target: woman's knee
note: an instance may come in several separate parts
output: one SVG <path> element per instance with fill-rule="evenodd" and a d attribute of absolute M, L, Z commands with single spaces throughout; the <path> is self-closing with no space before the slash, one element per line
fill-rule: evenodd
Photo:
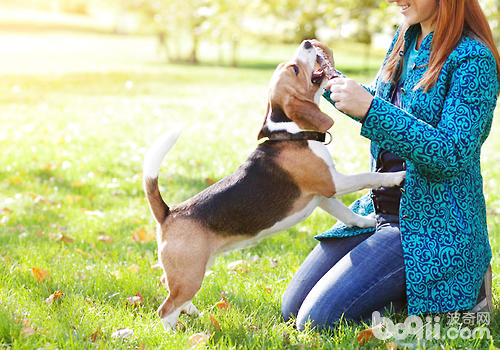
<path fill-rule="evenodd" d="M 300 307 L 302 300 L 300 300 L 300 304 L 297 299 L 297 295 L 292 294 L 288 288 L 283 295 L 281 301 L 281 310 L 282 316 L 285 322 L 289 321 L 292 318 L 297 316 L 297 313 Z"/>
<path fill-rule="evenodd" d="M 330 307 L 330 308 L 313 307 L 311 308 L 301 308 L 298 313 L 296 317 L 296 326 L 299 331 L 303 331 L 307 325 L 312 328 L 322 329 L 326 329 L 331 327 L 341 320 L 343 312 L 340 307 L 336 310 Z"/>

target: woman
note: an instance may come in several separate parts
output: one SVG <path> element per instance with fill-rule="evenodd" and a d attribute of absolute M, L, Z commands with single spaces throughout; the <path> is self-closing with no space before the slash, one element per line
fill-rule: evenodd
<path fill-rule="evenodd" d="M 342 319 L 352 320 L 369 319 L 373 311 L 400 310 L 407 308 L 409 315 L 477 309 L 485 307 L 485 292 L 491 292 L 491 271 L 483 286 L 483 295 L 477 297 L 492 256 L 487 234 L 486 213 L 480 169 L 480 149 L 489 132 L 500 86 L 500 57 L 493 41 L 491 31 L 477 0 L 387 0 L 398 5 L 405 20 L 395 36 L 382 67 L 372 88 L 366 88 L 350 79 L 343 77 L 330 80 L 324 96 L 339 110 L 361 123 L 361 134 L 371 140 L 371 171 L 407 171 L 404 187 L 377 189 L 355 202 L 351 207 L 361 215 L 377 214 L 377 228 L 370 230 L 345 227 L 341 222 L 317 237 L 320 241 L 298 270 L 283 296 L 282 311 L 285 320 L 294 315 L 301 330 L 309 319 L 314 326 L 327 327 Z M 330 53 L 328 48 L 317 42 L 318 46 Z"/>

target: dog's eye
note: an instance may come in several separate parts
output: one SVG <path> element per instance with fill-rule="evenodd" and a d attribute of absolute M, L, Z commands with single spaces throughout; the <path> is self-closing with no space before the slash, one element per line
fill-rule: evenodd
<path fill-rule="evenodd" d="M 297 65 L 293 65 L 291 66 L 294 70 L 297 77 L 299 73 L 299 69 Z"/>

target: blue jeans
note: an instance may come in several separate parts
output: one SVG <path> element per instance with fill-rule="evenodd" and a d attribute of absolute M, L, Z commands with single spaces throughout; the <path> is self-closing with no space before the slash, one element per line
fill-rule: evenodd
<path fill-rule="evenodd" d="M 334 238 L 322 240 L 307 257 L 292 279 L 282 298 L 282 313 L 285 320 L 296 317 L 297 329 L 302 330 L 309 319 L 312 325 L 321 328 L 334 326 L 339 320 L 370 320 L 372 312 L 390 310 L 398 312 L 406 307 L 406 289 L 404 264 L 398 217 L 393 215 L 378 215 L 375 233 L 343 238 Z"/>

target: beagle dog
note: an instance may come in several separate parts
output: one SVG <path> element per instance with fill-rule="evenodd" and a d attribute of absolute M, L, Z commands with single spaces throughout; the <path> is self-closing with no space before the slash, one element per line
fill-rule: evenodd
<path fill-rule="evenodd" d="M 333 125 L 333 121 L 317 107 L 327 79 L 321 68 L 317 69 L 317 56 L 315 48 L 309 41 L 303 41 L 291 61 L 279 65 L 273 74 L 270 84 L 266 117 L 258 138 L 266 138 L 236 171 L 181 204 L 169 208 L 162 198 L 158 187 L 158 176 L 161 161 L 178 138 L 180 131 L 174 131 L 156 141 L 146 155 L 143 170 L 145 192 L 153 215 L 157 222 L 158 260 L 164 271 L 169 294 L 157 311 L 166 330 L 175 329 L 179 314 L 183 311 L 191 314 L 198 312 L 191 301 L 200 288 L 206 271 L 211 265 L 218 254 L 249 246 L 264 238 L 289 228 L 307 218 L 317 206 L 350 226 L 373 227 L 376 223 L 375 217 L 364 217 L 354 213 L 335 197 L 363 189 L 400 185 L 406 173 L 364 173 L 353 175 L 344 175 L 337 171 L 327 148 L 322 142 L 325 132 Z"/>

